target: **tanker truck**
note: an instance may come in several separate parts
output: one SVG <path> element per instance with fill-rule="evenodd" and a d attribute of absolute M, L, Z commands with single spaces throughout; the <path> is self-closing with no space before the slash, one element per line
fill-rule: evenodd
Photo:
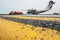
<path fill-rule="evenodd" d="M 24 14 L 22 12 L 16 11 L 12 11 L 8 14 L 11 15 L 19 15 Z"/>

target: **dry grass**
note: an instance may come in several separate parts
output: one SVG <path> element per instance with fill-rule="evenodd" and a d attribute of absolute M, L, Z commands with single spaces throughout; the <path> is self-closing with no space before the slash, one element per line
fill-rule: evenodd
<path fill-rule="evenodd" d="M 60 40 L 60 32 L 59 32 L 55 30 L 45 28 L 39 27 L 35 27 L 31 25 L 20 23 L 7 20 L 3 19 L 0 18 L 0 40 Z"/>
<path fill-rule="evenodd" d="M 12 16 L 10 17 L 18 18 L 27 19 L 38 20 L 42 20 L 53 21 L 60 21 L 60 18 L 54 18 L 42 17 L 38 17 L 34 16 L 36 17 L 26 16 Z"/>

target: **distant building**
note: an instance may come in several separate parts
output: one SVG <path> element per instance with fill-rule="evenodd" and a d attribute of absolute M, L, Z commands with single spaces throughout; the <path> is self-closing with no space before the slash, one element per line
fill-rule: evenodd
<path fill-rule="evenodd" d="M 53 13 L 53 15 L 60 15 L 60 13 Z"/>

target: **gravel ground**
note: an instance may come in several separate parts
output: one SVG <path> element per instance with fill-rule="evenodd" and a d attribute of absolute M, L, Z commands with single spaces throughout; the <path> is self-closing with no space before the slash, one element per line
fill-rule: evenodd
<path fill-rule="evenodd" d="M 8 17 L 0 16 L 0 18 L 6 19 L 9 20 L 16 22 L 24 23 L 27 24 L 37 26 L 48 28 L 53 29 L 59 31 L 60 31 L 60 22 L 52 21 L 39 20 L 34 20 L 24 19 L 18 18 Z"/>

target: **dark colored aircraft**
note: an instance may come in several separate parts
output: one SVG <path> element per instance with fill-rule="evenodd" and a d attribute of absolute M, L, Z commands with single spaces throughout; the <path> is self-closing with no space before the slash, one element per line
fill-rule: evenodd
<path fill-rule="evenodd" d="M 52 9 L 52 6 L 56 3 L 54 2 L 51 0 L 50 0 L 46 9 L 41 11 L 42 10 L 38 11 L 35 9 L 31 9 L 27 11 L 27 14 L 37 14 L 41 13 L 46 12 Z"/>

